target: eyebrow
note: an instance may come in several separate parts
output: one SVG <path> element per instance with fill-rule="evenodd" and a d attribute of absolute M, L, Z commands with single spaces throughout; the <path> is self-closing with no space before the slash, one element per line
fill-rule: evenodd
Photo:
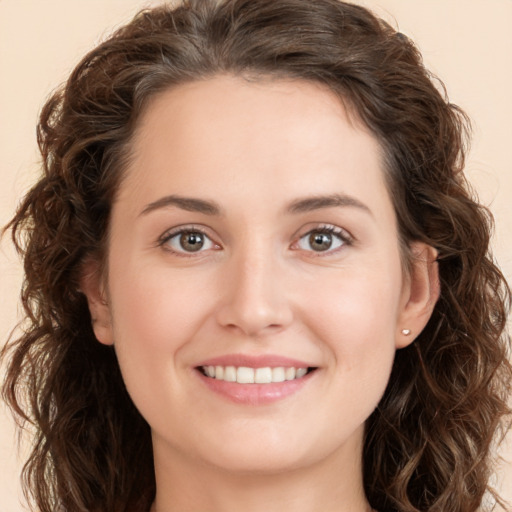
<path fill-rule="evenodd" d="M 354 197 L 343 194 L 333 194 L 331 195 L 313 196 L 295 200 L 287 206 L 287 212 L 294 214 L 299 213 L 305 213 L 321 209 L 335 207 L 355 207 L 369 214 L 373 217 L 373 214 L 369 207 Z"/>
<path fill-rule="evenodd" d="M 293 201 L 287 206 L 286 211 L 291 214 L 299 214 L 332 207 L 355 207 L 373 216 L 369 207 L 354 197 L 343 194 L 330 194 L 332 195 L 315 196 L 298 199 Z M 149 204 L 142 210 L 141 215 L 145 215 L 155 210 L 171 206 L 175 206 L 181 209 L 192 212 L 200 213 L 211 216 L 218 216 L 222 214 L 222 210 L 220 206 L 213 201 L 176 195 L 170 195 L 161 198 Z"/>
<path fill-rule="evenodd" d="M 176 195 L 170 195 L 161 198 L 149 204 L 142 210 L 141 215 L 145 215 L 155 210 L 171 206 L 175 206 L 187 211 L 200 213 L 212 216 L 221 215 L 222 210 L 216 203 L 212 201 Z"/>

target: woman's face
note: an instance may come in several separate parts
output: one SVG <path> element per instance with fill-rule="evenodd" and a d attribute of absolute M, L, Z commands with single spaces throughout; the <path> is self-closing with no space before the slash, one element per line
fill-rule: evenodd
<path fill-rule="evenodd" d="M 402 328 L 417 329 L 418 319 L 411 318 L 411 281 L 402 271 L 395 213 L 385 185 L 379 143 L 356 119 L 348 117 L 338 98 L 321 86 L 299 81 L 262 81 L 252 84 L 239 78 L 222 76 L 173 88 L 155 98 L 141 119 L 132 147 L 134 154 L 112 209 L 107 280 L 99 285 L 97 296 L 88 288 L 96 335 L 101 342 L 114 344 L 128 392 L 152 429 L 156 459 L 172 455 L 231 470 L 283 470 L 328 460 L 354 463 L 360 456 L 363 426 L 385 390 L 396 349 L 414 338 L 401 335 Z"/>

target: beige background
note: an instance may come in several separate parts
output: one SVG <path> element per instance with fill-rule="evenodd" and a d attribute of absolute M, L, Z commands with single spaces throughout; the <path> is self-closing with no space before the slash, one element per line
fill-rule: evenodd
<path fill-rule="evenodd" d="M 474 120 L 474 142 L 467 168 L 483 202 L 491 207 L 498 223 L 494 242 L 495 254 L 506 275 L 512 281 L 512 128 L 512 97 L 510 93 L 512 78 L 512 0 L 360 0 L 395 24 L 418 43 L 428 66 L 445 81 L 452 101 L 462 106 Z M 0 0 L 0 225 L 4 225 L 10 217 L 19 198 L 27 188 L 37 170 L 38 157 L 35 142 L 35 126 L 38 112 L 50 91 L 64 80 L 78 59 L 114 27 L 129 19 L 139 9 L 158 2 L 139 0 Z M 21 463 L 16 454 L 12 421 L 0 405 L 0 512 L 17 512 L 22 510 L 18 480 Z M 17 300 L 21 277 L 20 266 L 6 238 L 0 248 L 0 345 L 6 339 L 17 318 Z M 512 501 L 512 462 L 507 462 L 496 472 L 506 497 Z M 501 451 L 512 461 L 511 448 Z"/>

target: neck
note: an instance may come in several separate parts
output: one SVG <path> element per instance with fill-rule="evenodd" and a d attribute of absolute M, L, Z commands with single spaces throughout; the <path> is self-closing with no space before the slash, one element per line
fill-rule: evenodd
<path fill-rule="evenodd" d="M 158 441 L 154 439 L 157 494 L 151 512 L 237 512 L 242 509 L 246 512 L 280 512 L 287 510 L 302 512 L 370 512 L 371 508 L 366 499 L 363 490 L 361 456 L 354 456 L 345 450 L 344 456 L 336 455 L 301 468 L 269 472 L 233 472 L 195 460 L 174 451 L 170 457 L 163 456 L 163 450 L 158 445 Z M 353 447 L 345 447 L 350 452 Z"/>

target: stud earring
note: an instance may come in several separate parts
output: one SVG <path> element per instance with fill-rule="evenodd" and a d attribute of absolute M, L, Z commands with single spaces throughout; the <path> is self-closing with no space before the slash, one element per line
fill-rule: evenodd
<path fill-rule="evenodd" d="M 401 333 L 405 336 L 409 336 L 411 334 L 411 330 L 409 329 L 402 329 Z"/>

